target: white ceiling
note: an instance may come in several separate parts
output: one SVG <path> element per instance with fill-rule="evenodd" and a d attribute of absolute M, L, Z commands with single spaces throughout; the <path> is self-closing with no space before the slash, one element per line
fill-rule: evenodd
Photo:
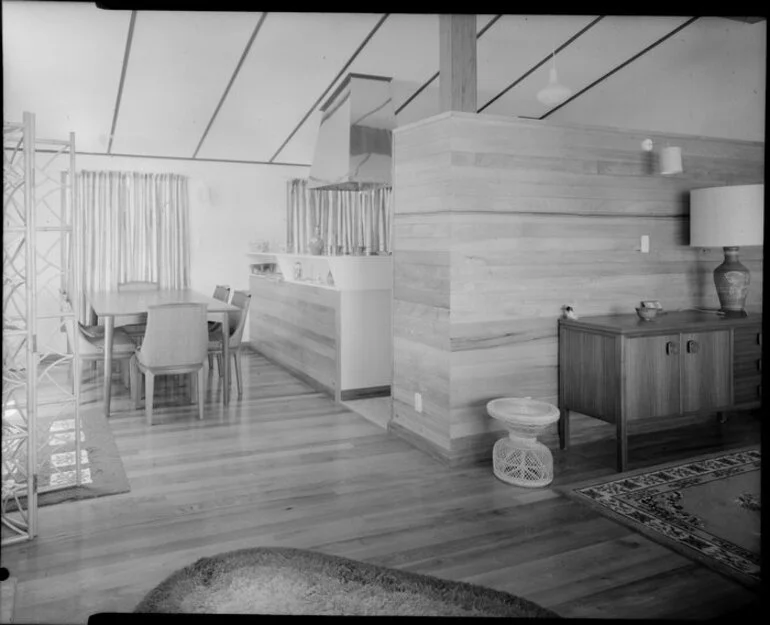
<path fill-rule="evenodd" d="M 64 138 L 74 130 L 78 151 L 86 152 L 281 163 L 310 164 L 319 121 L 318 106 L 348 72 L 390 76 L 399 125 L 439 113 L 438 79 L 423 87 L 438 70 L 438 15 L 378 14 L 105 11 L 84 3 L 2 1 L 4 120 L 20 120 L 23 111 L 35 112 L 38 137 Z M 539 117 L 549 113 L 534 97 L 547 82 L 550 61 L 531 69 L 586 27 L 592 25 L 556 55 L 560 80 L 577 92 L 599 80 L 596 85 L 547 117 L 557 121 L 639 127 L 750 139 L 764 136 L 765 59 L 766 22 L 748 23 L 716 17 L 699 18 L 660 43 L 656 42 L 687 22 L 689 17 L 606 16 L 591 25 L 598 16 L 478 15 L 478 101 L 481 108 L 517 80 L 522 79 L 483 110 L 490 114 Z M 644 53 L 602 81 L 605 76 L 639 53 Z"/>

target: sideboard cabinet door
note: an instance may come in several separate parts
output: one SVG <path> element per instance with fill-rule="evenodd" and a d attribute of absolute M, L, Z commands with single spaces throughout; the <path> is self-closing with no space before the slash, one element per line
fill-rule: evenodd
<path fill-rule="evenodd" d="M 681 341 L 679 333 L 670 335 L 629 338 L 625 340 L 624 354 L 625 380 L 625 398 L 626 420 L 657 416 L 663 416 L 680 413 L 680 373 Z"/>
<path fill-rule="evenodd" d="M 713 410 L 726 407 L 732 403 L 731 392 L 731 373 L 732 366 L 730 354 L 730 332 L 726 330 L 682 334 L 683 377 L 682 408 L 685 413 L 691 412 Z"/>

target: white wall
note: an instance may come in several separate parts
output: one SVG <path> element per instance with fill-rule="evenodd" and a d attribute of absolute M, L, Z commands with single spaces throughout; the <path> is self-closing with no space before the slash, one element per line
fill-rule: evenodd
<path fill-rule="evenodd" d="M 309 167 L 303 167 L 202 162 L 183 160 L 78 155 L 76 161 L 77 169 L 176 173 L 187 176 L 189 188 L 191 244 L 191 288 L 206 293 L 212 293 L 216 284 L 229 284 L 233 290 L 249 288 L 249 260 L 246 255 L 251 241 L 258 239 L 268 239 L 272 250 L 277 250 L 286 242 L 286 181 L 295 177 L 307 177 Z M 244 337 L 248 339 L 248 322 Z"/>
<path fill-rule="evenodd" d="M 575 123 L 743 140 L 765 141 L 766 41 L 767 21 L 750 24 L 719 18 L 704 17 L 698 20 L 547 118 L 560 123 Z M 560 74 L 561 81 L 569 85 L 569 76 Z"/>

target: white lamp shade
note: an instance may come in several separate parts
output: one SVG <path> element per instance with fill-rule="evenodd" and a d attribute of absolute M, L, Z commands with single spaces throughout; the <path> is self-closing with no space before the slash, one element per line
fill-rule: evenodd
<path fill-rule="evenodd" d="M 664 147 L 661 152 L 661 175 L 671 175 L 683 172 L 681 147 Z"/>
<path fill-rule="evenodd" d="M 558 83 L 558 79 L 556 70 L 553 66 L 549 72 L 549 84 L 538 92 L 536 96 L 541 103 L 548 106 L 553 106 L 559 104 L 569 98 L 572 94 L 572 90 L 564 85 Z"/>
<path fill-rule="evenodd" d="M 755 246 L 763 244 L 764 221 L 764 184 L 695 189 L 690 192 L 690 245 L 696 247 L 728 247 Z"/>

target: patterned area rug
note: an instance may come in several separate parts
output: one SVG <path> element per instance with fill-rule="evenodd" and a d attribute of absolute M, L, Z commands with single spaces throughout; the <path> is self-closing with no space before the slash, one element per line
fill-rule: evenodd
<path fill-rule="evenodd" d="M 680 553 L 733 578 L 751 588 L 757 588 L 761 581 L 760 558 L 761 525 L 760 520 L 760 474 L 761 456 L 758 446 L 745 449 L 715 454 L 620 474 L 607 478 L 574 484 L 557 489 L 562 494 L 592 507 L 601 513 L 625 524 L 654 540 L 672 548 Z"/>
<path fill-rule="evenodd" d="M 130 488 L 121 459 L 108 423 L 99 410 L 81 408 L 81 484 L 77 486 L 75 456 L 75 422 L 72 414 L 61 412 L 47 413 L 41 409 L 37 423 L 38 507 L 68 501 L 94 498 L 114 494 L 129 492 Z M 14 468 L 4 466 L 3 481 L 10 478 Z M 8 509 L 15 510 L 14 502 L 9 502 Z"/>
<path fill-rule="evenodd" d="M 134 611 L 139 613 L 318 615 L 399 616 L 534 617 L 559 618 L 555 613 L 529 601 L 510 594 L 470 584 L 392 569 L 316 552 L 287 548 L 255 548 L 235 551 L 200 560 L 174 573 L 148 594 Z"/>

